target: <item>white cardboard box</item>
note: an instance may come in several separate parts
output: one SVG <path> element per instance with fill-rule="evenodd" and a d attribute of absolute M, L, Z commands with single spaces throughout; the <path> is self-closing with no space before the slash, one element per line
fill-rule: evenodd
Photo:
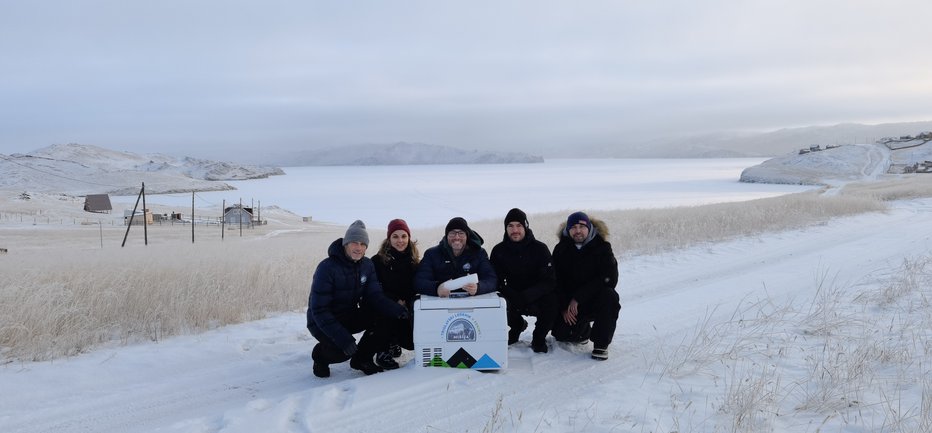
<path fill-rule="evenodd" d="M 467 368 L 479 370 L 495 370 L 507 368 L 508 360 L 506 302 L 496 292 L 476 296 L 455 298 L 442 298 L 422 295 L 414 304 L 414 328 L 415 362 L 424 367 L 438 367 Z"/>

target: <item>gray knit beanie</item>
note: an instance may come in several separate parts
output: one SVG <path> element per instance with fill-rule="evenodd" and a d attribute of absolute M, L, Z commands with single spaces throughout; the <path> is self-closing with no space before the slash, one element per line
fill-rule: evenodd
<path fill-rule="evenodd" d="M 362 220 L 357 220 L 351 224 L 344 235 L 342 244 L 345 246 L 350 243 L 354 242 L 358 242 L 368 246 L 369 244 L 369 239 L 365 224 Z"/>

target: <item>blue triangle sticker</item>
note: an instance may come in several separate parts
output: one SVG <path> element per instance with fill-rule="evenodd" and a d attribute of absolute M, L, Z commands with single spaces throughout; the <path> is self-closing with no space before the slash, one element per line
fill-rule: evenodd
<path fill-rule="evenodd" d="M 472 367 L 472 369 L 499 369 L 502 367 L 486 354 L 484 354 Z"/>

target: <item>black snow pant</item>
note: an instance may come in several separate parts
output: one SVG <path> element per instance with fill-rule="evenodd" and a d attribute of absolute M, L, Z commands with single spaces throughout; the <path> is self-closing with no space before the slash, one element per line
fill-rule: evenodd
<path fill-rule="evenodd" d="M 533 341 L 544 341 L 547 335 L 553 328 L 559 314 L 557 295 L 553 293 L 548 293 L 531 303 L 524 305 L 513 305 L 513 303 L 507 303 L 507 323 L 510 329 L 520 329 L 523 325 L 523 316 L 532 316 L 536 318 L 535 326 L 532 336 Z"/>
<path fill-rule="evenodd" d="M 358 343 L 356 352 L 353 356 L 348 355 L 328 337 L 323 332 L 311 333 L 319 341 L 314 347 L 312 353 L 312 359 L 316 362 L 329 365 L 344 362 L 350 358 L 371 361 L 376 352 L 387 350 L 391 333 L 377 326 L 377 316 L 375 312 L 365 308 L 360 308 L 352 313 L 337 318 L 338 322 L 352 334 L 364 332 Z"/>
<path fill-rule="evenodd" d="M 591 299 L 578 305 L 578 313 L 576 326 L 567 324 L 562 317 L 562 312 L 568 305 L 563 305 L 560 311 L 560 315 L 556 321 L 552 333 L 556 340 L 568 342 L 577 342 L 590 339 L 595 347 L 606 348 L 611 344 L 615 331 L 620 309 L 620 300 L 618 294 L 615 290 L 603 290 Z"/>
<path fill-rule="evenodd" d="M 378 317 L 376 326 L 378 330 L 383 330 L 389 334 L 387 338 L 389 344 L 396 344 L 401 347 L 408 350 L 414 350 L 413 335 L 413 300 L 406 303 L 408 311 L 408 318 L 404 319 L 389 318 L 382 316 Z"/>

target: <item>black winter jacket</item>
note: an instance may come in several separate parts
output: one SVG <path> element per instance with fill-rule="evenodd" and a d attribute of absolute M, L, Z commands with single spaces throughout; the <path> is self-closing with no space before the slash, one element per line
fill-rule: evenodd
<path fill-rule="evenodd" d="M 561 232 L 560 242 L 554 247 L 553 256 L 553 263 L 556 275 L 558 296 L 562 305 L 567 305 L 571 299 L 576 299 L 579 303 L 584 304 L 588 302 L 601 290 L 614 290 L 618 282 L 618 266 L 610 243 L 603 238 L 602 232 L 608 232 L 600 221 L 592 220 L 596 231 L 589 241 L 578 250 L 572 239 L 565 232 Z"/>
<path fill-rule="evenodd" d="M 374 264 L 371 259 L 364 257 L 355 263 L 347 257 L 340 238 L 334 241 L 328 248 L 329 257 L 321 261 L 314 273 L 309 298 L 309 307 L 307 311 L 307 326 L 314 337 L 323 334 L 345 351 L 355 344 L 355 340 L 348 330 L 340 323 L 340 319 L 356 314 L 360 314 L 360 304 L 364 304 L 387 317 L 400 317 L 407 314 L 407 310 L 403 307 L 385 296 L 375 272 Z"/>
<path fill-rule="evenodd" d="M 437 289 L 443 282 L 470 274 L 478 274 L 479 284 L 477 295 L 496 291 L 497 277 L 486 252 L 482 247 L 482 238 L 473 231 L 465 249 L 459 257 L 454 257 L 452 250 L 444 237 L 437 246 L 432 247 L 427 250 L 415 274 L 415 290 L 421 294 L 433 296 L 437 296 Z"/>
<path fill-rule="evenodd" d="M 414 282 L 414 278 L 416 266 L 409 250 L 404 252 L 399 252 L 393 248 L 389 248 L 388 252 L 390 259 L 386 264 L 378 254 L 372 257 L 377 275 L 386 296 L 395 301 L 402 300 L 409 302 L 415 297 Z"/>
<path fill-rule="evenodd" d="M 498 290 L 509 303 L 509 307 L 513 306 L 519 308 L 534 302 L 543 296 L 555 290 L 555 279 L 550 250 L 544 243 L 536 240 L 531 229 L 527 228 L 524 240 L 517 242 L 512 241 L 506 233 L 503 237 L 503 241 L 496 245 L 492 250 L 490 258 L 498 278 Z"/>

